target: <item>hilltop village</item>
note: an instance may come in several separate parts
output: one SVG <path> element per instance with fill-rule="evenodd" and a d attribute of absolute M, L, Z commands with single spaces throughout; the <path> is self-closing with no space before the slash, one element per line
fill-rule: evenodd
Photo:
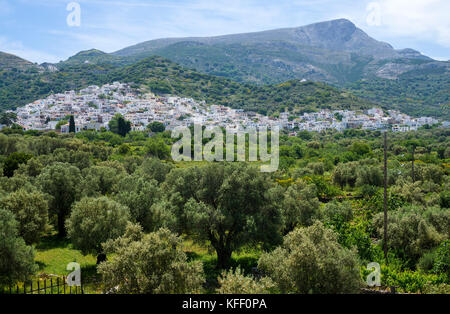
<path fill-rule="evenodd" d="M 180 126 L 188 126 L 192 124 L 200 124 L 206 126 L 219 126 L 237 131 L 244 128 L 266 126 L 270 127 L 277 125 L 281 128 L 289 131 L 290 135 L 295 135 L 299 131 L 321 131 L 329 129 L 334 129 L 340 131 L 347 129 L 362 129 L 366 130 L 389 129 L 395 132 L 403 132 L 415 130 L 424 125 L 434 125 L 440 121 L 429 117 L 413 118 L 397 111 L 390 110 L 386 112 L 379 108 L 374 108 L 364 112 L 341 110 L 332 111 L 324 110 L 317 112 L 297 114 L 290 112 L 283 112 L 276 116 L 268 117 L 252 112 L 245 112 L 241 109 L 234 109 L 222 106 L 210 105 L 187 98 L 175 97 L 162 97 L 132 89 L 129 84 L 117 82 L 100 86 L 90 86 L 79 91 L 68 91 L 64 93 L 51 95 L 46 98 L 35 101 L 14 111 L 17 117 L 17 123 L 25 130 L 54 130 L 58 127 L 62 133 L 69 133 L 69 125 L 60 122 L 66 121 L 71 114 L 75 117 L 76 131 L 108 129 L 108 122 L 117 114 L 121 114 L 125 119 L 130 121 L 134 131 L 144 131 L 151 122 L 158 121 L 163 123 L 168 131 Z"/>

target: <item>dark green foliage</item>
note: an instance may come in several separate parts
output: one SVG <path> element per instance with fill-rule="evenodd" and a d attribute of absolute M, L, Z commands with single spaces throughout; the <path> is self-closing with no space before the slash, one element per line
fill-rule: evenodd
<path fill-rule="evenodd" d="M 118 114 L 116 114 L 111 120 L 108 125 L 111 131 L 112 132 L 121 136 L 124 137 L 131 131 L 131 122 L 124 119 L 122 115 Z"/>
<path fill-rule="evenodd" d="M 73 114 L 71 117 L 70 115 L 69 124 L 69 133 L 75 133 L 76 129 L 74 118 Z"/>
<path fill-rule="evenodd" d="M 153 122 L 147 126 L 152 132 L 156 133 L 160 133 L 165 131 L 165 127 L 163 123 L 156 121 Z"/>
<path fill-rule="evenodd" d="M 8 177 L 12 177 L 14 175 L 14 171 L 18 169 L 21 164 L 27 163 L 27 161 L 31 159 L 33 156 L 29 154 L 21 152 L 15 152 L 11 154 L 10 154 L 6 160 L 4 161 L 3 170 L 3 175 Z"/>

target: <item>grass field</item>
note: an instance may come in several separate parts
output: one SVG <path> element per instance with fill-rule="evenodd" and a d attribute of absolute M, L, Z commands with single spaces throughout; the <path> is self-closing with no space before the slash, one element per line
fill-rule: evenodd
<path fill-rule="evenodd" d="M 72 262 L 76 262 L 80 264 L 83 289 L 85 293 L 102 293 L 101 279 L 96 270 L 96 256 L 90 255 L 83 255 L 80 251 L 73 248 L 69 240 L 59 238 L 53 234 L 42 238 L 40 243 L 35 248 L 35 260 L 39 267 L 39 269 L 36 277 L 40 277 L 50 275 L 66 276 L 72 271 L 66 269 L 67 265 Z M 200 260 L 203 264 L 206 280 L 205 288 L 207 293 L 213 293 L 217 287 L 217 278 L 221 272 L 216 269 L 217 259 L 215 252 L 205 246 L 201 246 L 189 239 L 185 239 L 183 243 L 183 247 L 190 261 Z M 252 268 L 257 266 L 257 262 L 260 254 L 260 250 L 243 250 L 238 253 L 233 253 L 232 258 L 232 268 L 240 267 L 247 273 L 251 273 Z"/>

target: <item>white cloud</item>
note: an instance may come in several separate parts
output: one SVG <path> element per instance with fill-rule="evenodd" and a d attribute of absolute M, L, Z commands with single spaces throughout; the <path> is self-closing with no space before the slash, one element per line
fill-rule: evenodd
<path fill-rule="evenodd" d="M 9 38 L 4 37 L 0 37 L 0 51 L 12 54 L 20 57 L 26 60 L 33 62 L 41 63 L 46 62 L 51 62 L 55 63 L 61 60 L 56 56 L 45 52 L 39 51 L 25 47 L 21 41 L 11 41 L 7 39 Z"/>
<path fill-rule="evenodd" d="M 381 7 L 381 13 L 382 27 L 393 36 L 401 36 L 414 37 L 418 39 L 434 41 L 446 47 L 450 47 L 450 1 L 446 0 L 379 0 Z"/>
<path fill-rule="evenodd" d="M 130 45 L 157 38 L 195 36 L 209 36 L 258 31 L 286 27 L 295 27 L 336 18 L 348 18 L 376 39 L 387 41 L 398 48 L 410 47 L 426 51 L 431 55 L 446 55 L 446 47 L 450 47 L 450 0 L 303 0 L 129 0 L 74 0 L 81 4 L 82 16 L 81 28 L 64 28 L 55 23 L 47 27 L 43 25 L 36 27 L 41 33 L 47 33 L 47 37 L 42 36 L 41 45 L 35 49 L 48 50 L 65 58 L 81 50 L 96 48 L 109 53 Z M 70 0 L 17 0 L 21 3 L 37 5 L 40 9 L 53 10 L 65 13 L 65 6 Z M 381 10 L 381 26 L 368 25 L 366 7 L 369 2 L 379 3 Z M 41 61 L 46 54 L 34 50 L 35 60 Z M 21 46 L 22 55 L 32 54 Z M 50 61 L 60 59 L 49 54 Z M 52 47 L 48 43 L 58 43 L 57 47 Z M 21 38 L 27 47 L 32 45 Z M 7 1 L 0 0 L 0 5 Z"/>

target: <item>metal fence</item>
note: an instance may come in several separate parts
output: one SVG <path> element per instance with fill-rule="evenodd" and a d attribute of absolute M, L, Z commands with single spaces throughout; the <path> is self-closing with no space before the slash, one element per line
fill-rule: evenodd
<path fill-rule="evenodd" d="M 37 279 L 23 283 L 19 283 L 14 285 L 10 285 L 7 287 L 0 288 L 0 294 L 84 294 L 83 287 L 81 286 L 71 286 L 67 285 L 66 278 L 65 276 L 62 277 Z"/>

